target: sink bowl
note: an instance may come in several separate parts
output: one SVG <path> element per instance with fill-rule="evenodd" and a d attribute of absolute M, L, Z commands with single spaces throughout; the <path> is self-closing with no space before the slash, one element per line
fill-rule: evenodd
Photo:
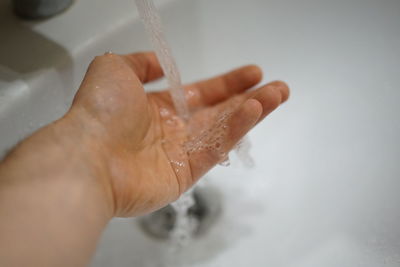
<path fill-rule="evenodd" d="M 165 26 L 166 33 L 185 82 L 204 78 L 243 64 L 257 63 L 265 70 L 265 81 L 280 79 L 287 81 L 292 89 L 291 99 L 249 134 L 249 138 L 254 145 L 251 152 L 256 162 L 254 169 L 244 169 L 233 155 L 231 168 L 216 167 L 206 176 L 206 182 L 219 190 L 222 201 L 222 212 L 215 224 L 176 255 L 171 255 L 168 242 L 151 238 L 141 228 L 136 219 L 113 219 L 105 231 L 92 262 L 92 267 L 115 266 L 212 266 L 337 267 L 400 266 L 400 163 L 400 106 L 397 101 L 400 97 L 400 2 L 396 0 L 303 0 L 194 1 L 167 0 L 157 1 Z M 0 28 L 7 39 L 0 42 L 0 150 L 3 154 L 20 140 L 38 128 L 61 116 L 67 109 L 90 61 L 94 56 L 110 50 L 118 54 L 151 49 L 132 1 L 80 0 L 60 16 L 38 22 L 22 22 L 12 16 L 7 3 L 1 4 Z M 147 90 L 155 90 L 166 86 L 164 81 L 148 85 Z"/>

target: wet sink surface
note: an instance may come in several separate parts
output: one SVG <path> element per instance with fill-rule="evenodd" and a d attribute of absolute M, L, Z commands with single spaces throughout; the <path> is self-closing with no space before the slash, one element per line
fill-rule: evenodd
<path fill-rule="evenodd" d="M 217 167 L 207 177 L 207 183 L 218 188 L 223 198 L 223 212 L 219 220 L 209 232 L 196 240 L 181 253 L 179 261 L 185 266 L 272 266 L 276 267 L 345 266 L 400 266 L 400 193 L 400 167 L 398 163 L 400 156 L 400 108 L 397 102 L 400 96 L 400 2 L 396 0 L 302 1 L 286 0 L 215 1 L 158 1 L 168 37 L 185 81 L 203 78 L 243 64 L 258 63 L 265 71 L 265 81 L 280 79 L 287 81 L 292 89 L 291 99 L 250 134 L 256 166 L 248 171 L 237 162 L 228 168 Z M 81 0 L 65 13 L 49 21 L 19 25 L 19 35 L 27 31 L 35 41 L 39 53 L 46 53 L 39 48 L 46 44 L 54 57 L 37 66 L 14 64 L 9 55 L 0 54 L 0 149 L 4 151 L 36 128 L 62 115 L 67 108 L 90 60 L 96 55 L 109 50 L 120 53 L 150 49 L 149 45 L 134 11 L 133 1 L 123 1 L 117 6 L 109 1 Z M 104 234 L 91 266 L 162 266 L 166 261 L 168 243 L 152 239 L 142 232 L 134 219 L 114 219 Z M 94 5 L 99 15 L 90 22 L 82 18 Z M 0 50 L 10 47 L 13 39 L 0 45 Z M 148 88 L 159 88 L 163 84 L 151 84 Z M 71 32 L 81 22 L 81 31 Z"/>

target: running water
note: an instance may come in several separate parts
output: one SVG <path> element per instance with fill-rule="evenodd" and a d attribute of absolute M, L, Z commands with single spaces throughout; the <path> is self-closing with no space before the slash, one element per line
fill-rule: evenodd
<path fill-rule="evenodd" d="M 163 34 L 161 19 L 152 0 L 135 0 L 139 13 L 161 66 L 167 79 L 170 90 L 171 97 L 178 116 L 186 122 L 190 117 L 190 113 L 187 104 L 183 87 L 178 69 L 170 48 Z M 185 193 L 175 202 L 171 204 L 177 213 L 175 226 L 171 234 L 171 237 L 174 244 L 174 250 L 178 250 L 181 247 L 187 244 L 196 228 L 196 222 L 191 220 L 187 215 L 188 211 L 194 204 L 194 198 L 191 190 Z M 220 155 L 222 160 L 220 164 L 224 166 L 229 166 L 229 157 L 222 149 L 222 144 L 227 127 L 226 122 L 229 114 L 223 114 L 214 127 L 205 131 L 195 140 L 189 140 L 185 148 L 188 154 L 197 151 L 205 149 L 212 149 L 217 151 Z M 252 165 L 252 159 L 248 153 L 250 145 L 244 138 L 237 146 L 236 152 L 245 165 Z M 168 117 L 168 110 L 160 110 L 162 117 Z M 174 161 L 178 173 L 179 167 L 184 163 Z"/>
<path fill-rule="evenodd" d="M 163 33 L 161 19 L 152 0 L 135 0 L 139 13 L 156 54 L 164 73 L 167 79 L 170 90 L 170 93 L 178 116 L 186 121 L 189 119 L 190 115 L 181 81 L 180 74 L 170 48 Z"/>

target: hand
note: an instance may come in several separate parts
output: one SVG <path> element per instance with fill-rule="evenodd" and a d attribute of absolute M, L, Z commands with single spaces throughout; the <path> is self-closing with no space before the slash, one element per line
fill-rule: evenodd
<path fill-rule="evenodd" d="M 246 91 L 260 82 L 262 75 L 261 70 L 256 66 L 246 66 L 217 77 L 185 86 L 186 96 L 192 115 L 187 124 L 177 116 L 168 91 L 145 93 L 142 84 L 162 77 L 162 69 L 153 53 L 138 53 L 123 56 L 108 54 L 96 57 L 91 64 L 75 98 L 71 109 L 65 117 L 79 123 L 83 135 L 90 137 L 89 148 L 93 153 L 92 166 L 99 175 L 99 180 L 111 192 L 115 216 L 135 216 L 155 210 L 175 200 L 205 173 L 222 159 L 249 130 L 288 98 L 289 88 L 282 82 L 273 82 L 251 91 Z"/>

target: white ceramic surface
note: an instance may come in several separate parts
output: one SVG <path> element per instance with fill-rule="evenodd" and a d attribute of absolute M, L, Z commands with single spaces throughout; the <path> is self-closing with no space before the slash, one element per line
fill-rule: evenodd
<path fill-rule="evenodd" d="M 400 106 L 400 0 L 191 0 L 159 0 L 159 5 L 168 37 L 185 81 L 206 77 L 243 64 L 257 63 L 265 70 L 265 81 L 280 79 L 287 81 L 292 89 L 291 99 L 250 134 L 256 166 L 253 170 L 245 170 L 236 161 L 230 168 L 217 167 L 208 176 L 208 183 L 219 188 L 224 201 L 224 211 L 216 225 L 182 252 L 179 260 L 183 266 L 212 267 L 220 266 L 325 267 L 400 267 Z M 66 110 L 90 60 L 96 55 L 109 50 L 120 53 L 150 49 L 132 0 L 78 0 L 71 8 L 61 15 L 40 23 L 21 23 L 10 15 L 5 2 L 0 7 L 0 150 L 4 151 L 32 131 L 62 115 Z M 93 267 L 118 266 L 160 266 L 164 262 L 168 244 L 148 238 L 132 219 L 114 219 L 106 230 L 92 263 Z M 158 88 L 163 84 L 157 83 L 148 87 Z"/>

